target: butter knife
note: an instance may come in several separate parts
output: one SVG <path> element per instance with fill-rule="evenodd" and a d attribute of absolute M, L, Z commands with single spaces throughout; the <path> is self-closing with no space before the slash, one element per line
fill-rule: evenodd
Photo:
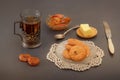
<path fill-rule="evenodd" d="M 111 38 L 112 38 L 111 30 L 109 24 L 105 21 L 103 21 L 103 23 L 105 30 L 106 36 L 108 40 L 108 45 L 109 51 L 112 53 L 110 54 L 114 54 L 115 51 L 113 43 Z"/>

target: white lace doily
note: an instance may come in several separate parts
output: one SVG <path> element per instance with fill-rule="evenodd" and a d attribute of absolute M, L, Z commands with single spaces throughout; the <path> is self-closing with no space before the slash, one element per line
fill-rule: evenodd
<path fill-rule="evenodd" d="M 104 54 L 103 50 L 96 46 L 95 45 L 92 41 L 82 41 L 85 43 L 90 47 L 90 55 L 82 61 L 78 62 L 73 61 L 71 60 L 65 59 L 62 55 L 62 53 L 65 48 L 65 44 L 67 44 L 67 40 L 65 41 L 64 41 L 58 44 L 55 43 L 53 44 L 52 45 L 49 52 L 48 53 L 46 57 L 47 59 L 55 63 L 55 65 L 59 67 L 61 69 L 71 69 L 77 71 L 82 71 L 92 68 L 90 67 L 99 66 L 102 62 L 102 58 L 104 55 Z"/>

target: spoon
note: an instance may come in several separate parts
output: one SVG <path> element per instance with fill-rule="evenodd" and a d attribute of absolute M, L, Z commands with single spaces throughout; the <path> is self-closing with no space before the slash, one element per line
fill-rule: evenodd
<path fill-rule="evenodd" d="M 65 35 L 70 31 L 79 27 L 79 25 L 77 25 L 67 30 L 62 34 L 56 34 L 54 37 L 57 39 L 61 39 L 65 38 Z"/>

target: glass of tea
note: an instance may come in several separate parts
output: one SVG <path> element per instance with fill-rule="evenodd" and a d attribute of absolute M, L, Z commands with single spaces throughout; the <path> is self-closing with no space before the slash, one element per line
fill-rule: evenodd
<path fill-rule="evenodd" d="M 39 11 L 37 10 L 32 9 L 28 9 L 26 10 L 25 10 L 20 13 L 20 17 L 22 19 L 19 21 L 15 21 L 14 24 L 14 34 L 19 36 L 20 37 L 22 42 L 22 46 L 25 48 L 35 48 L 40 46 L 41 44 L 40 36 L 41 28 L 41 15 Z M 17 24 L 19 24 L 19 28 L 21 29 L 21 33 L 18 33 L 16 32 L 17 28 L 16 30 Z"/>

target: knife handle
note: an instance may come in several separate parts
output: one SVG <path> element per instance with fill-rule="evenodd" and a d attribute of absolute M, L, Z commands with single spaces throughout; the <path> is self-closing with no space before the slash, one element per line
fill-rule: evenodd
<path fill-rule="evenodd" d="M 108 46 L 111 53 L 114 54 L 115 50 L 114 51 L 114 46 L 111 38 L 109 38 L 108 41 Z"/>

